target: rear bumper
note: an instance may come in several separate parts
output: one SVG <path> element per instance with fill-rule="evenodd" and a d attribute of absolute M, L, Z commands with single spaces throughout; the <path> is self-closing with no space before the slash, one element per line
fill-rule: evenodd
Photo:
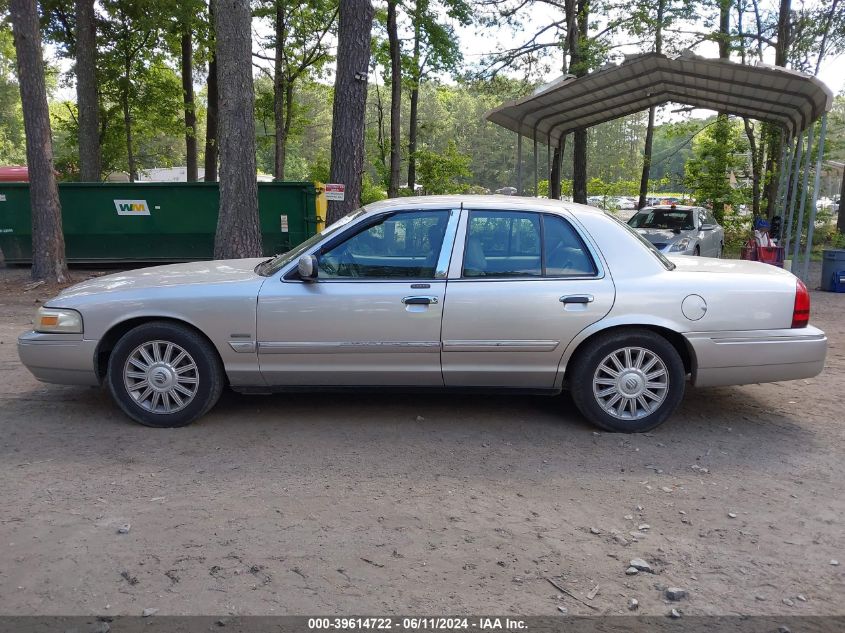
<path fill-rule="evenodd" d="M 813 326 L 796 329 L 686 333 L 685 337 L 694 353 L 695 363 L 692 380 L 695 386 L 721 386 L 792 380 L 817 376 L 823 370 L 827 347 L 827 339 L 824 333 Z"/>
<path fill-rule="evenodd" d="M 96 386 L 100 384 L 94 365 L 94 359 L 97 341 L 84 340 L 81 335 L 55 334 L 47 334 L 30 331 L 21 335 L 18 340 L 18 351 L 21 361 L 36 378 L 43 382 L 63 384 Z"/>

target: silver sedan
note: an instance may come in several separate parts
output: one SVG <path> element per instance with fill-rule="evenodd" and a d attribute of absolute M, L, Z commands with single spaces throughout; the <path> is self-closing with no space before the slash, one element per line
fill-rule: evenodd
<path fill-rule="evenodd" d="M 718 223 L 712 212 L 702 207 L 685 206 L 672 204 L 644 207 L 628 220 L 628 224 L 633 227 L 659 250 L 667 255 L 690 255 L 720 258 L 724 247 L 724 230 Z"/>
<path fill-rule="evenodd" d="M 538 199 L 454 196 L 400 199 L 374 204 L 350 214 L 288 253 L 273 258 L 204 262 L 154 267 L 96 278 L 68 288 L 39 309 L 33 329 L 19 337 L 19 357 L 39 380 L 65 384 L 106 385 L 122 410 L 142 424 L 161 427 L 185 426 L 212 408 L 225 386 L 244 393 L 302 389 L 395 387 L 467 390 L 520 391 L 555 395 L 568 388 L 582 415 L 604 429 L 629 432 L 649 430 L 667 419 L 681 402 L 687 381 L 700 387 L 808 378 L 823 370 L 827 342 L 824 333 L 809 325 L 809 294 L 799 279 L 780 269 L 755 262 L 683 257 L 668 259 L 630 227 L 594 208 Z"/>

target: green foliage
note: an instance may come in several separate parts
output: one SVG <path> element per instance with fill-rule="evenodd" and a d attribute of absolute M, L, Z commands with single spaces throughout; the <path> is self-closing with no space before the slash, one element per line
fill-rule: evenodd
<path fill-rule="evenodd" d="M 387 199 L 387 192 L 379 186 L 379 184 L 373 182 L 372 178 L 368 174 L 364 174 L 362 182 L 361 199 L 361 204 L 365 205 L 382 200 Z"/>
<path fill-rule="evenodd" d="M 461 193 L 467 190 L 467 183 L 462 181 L 472 176 L 469 167 L 472 157 L 458 152 L 456 143 L 452 139 L 443 152 L 435 152 L 425 147 L 417 152 L 417 160 L 419 176 L 419 181 L 427 194 L 438 194 Z"/>
<path fill-rule="evenodd" d="M 732 254 L 738 254 L 742 246 L 752 235 L 752 225 L 753 217 L 750 215 L 740 215 L 734 212 L 729 212 L 724 214 L 720 221 L 724 231 L 724 242 L 727 253 Z"/>
<path fill-rule="evenodd" d="M 325 76 L 327 64 L 333 60 L 328 35 L 335 30 L 338 7 L 338 0 L 306 0 L 299 2 L 288 2 L 284 0 L 259 0 L 254 12 L 255 17 L 267 20 L 272 29 L 272 34 L 261 42 L 268 56 L 274 56 L 277 46 L 281 45 L 281 69 L 285 82 L 294 82 L 307 76 L 313 79 Z M 281 4 L 283 8 L 282 33 L 275 33 L 276 6 Z"/>
<path fill-rule="evenodd" d="M 26 151 L 22 109 L 20 99 L 19 87 L 16 78 L 16 59 L 13 39 L 11 29 L 8 23 L 0 18 L 0 165 L 23 165 L 26 161 Z"/>
<path fill-rule="evenodd" d="M 699 203 L 711 206 L 717 219 L 721 222 L 724 216 L 726 207 L 738 205 L 748 201 L 748 193 L 731 183 L 731 177 L 745 165 L 746 140 L 739 123 L 725 116 L 717 118 L 716 122 L 696 137 L 693 143 L 693 156 L 686 163 L 685 183 Z"/>
<path fill-rule="evenodd" d="M 290 132 L 287 140 L 286 179 L 327 181 L 329 177 L 329 161 L 333 89 L 325 84 L 304 79 L 295 86 Z M 268 173 L 273 173 L 275 147 L 274 143 L 273 90 L 272 82 L 268 77 L 260 76 L 255 81 L 256 105 L 257 162 L 259 170 Z"/>
<path fill-rule="evenodd" d="M 133 141 L 138 169 L 176 166 L 184 163 L 185 157 L 181 80 L 174 70 L 161 62 L 154 62 L 144 73 L 144 81 L 133 88 Z M 70 101 L 51 104 L 51 115 L 55 140 L 56 168 L 64 180 L 74 180 L 78 178 L 78 126 L 76 105 Z M 104 100 L 101 110 L 103 132 L 101 136 L 101 150 L 103 169 L 106 174 L 117 171 L 128 172 L 125 131 L 120 105 L 110 100 Z"/>

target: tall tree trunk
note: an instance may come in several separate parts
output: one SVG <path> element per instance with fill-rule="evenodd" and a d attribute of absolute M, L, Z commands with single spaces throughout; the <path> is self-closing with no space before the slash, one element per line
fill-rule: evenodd
<path fill-rule="evenodd" d="M 198 181 L 197 130 L 194 93 L 193 84 L 193 52 L 191 26 L 184 23 L 181 39 L 181 67 L 184 109 L 187 175 L 185 179 L 189 182 Z"/>
<path fill-rule="evenodd" d="M 54 169 L 51 130 L 45 83 L 38 11 L 36 0 L 11 0 L 10 6 L 17 60 L 18 77 L 23 113 L 26 141 L 27 164 L 29 171 L 32 220 L 32 278 L 64 283 L 68 279 L 61 211 Z"/>
<path fill-rule="evenodd" d="M 730 56 L 730 10 L 733 0 L 719 0 L 719 7 L 720 11 L 718 40 L 719 58 L 727 61 Z M 717 114 L 717 123 L 713 133 L 713 138 L 715 142 L 717 156 L 716 163 L 720 165 L 726 165 L 728 161 L 728 144 L 730 132 L 730 125 L 727 113 L 721 112 Z M 713 202 L 713 212 L 716 218 L 721 222 L 725 211 L 725 203 L 721 197 Z M 726 179 L 730 176 L 726 173 L 719 175 Z"/>
<path fill-rule="evenodd" d="M 254 88 L 252 74 L 252 40 L 250 0 L 215 0 L 216 53 L 219 77 L 219 92 L 220 203 L 214 250 L 214 259 L 257 257 L 263 255 L 258 211 L 254 105 Z"/>
<path fill-rule="evenodd" d="M 80 161 L 80 179 L 84 182 L 98 182 L 101 178 L 101 160 L 99 136 L 99 108 L 96 69 L 96 32 L 94 6 L 94 0 L 76 0 L 75 10 L 76 16 L 76 88 L 79 131 L 78 138 Z"/>
<path fill-rule="evenodd" d="M 419 85 L 415 84 L 410 93 L 409 130 L 408 155 L 408 187 L 412 194 L 415 190 L 416 180 L 416 158 L 418 129 Z"/>
<path fill-rule="evenodd" d="M 379 155 L 378 158 L 382 169 L 386 171 L 388 167 L 387 156 L 387 151 L 385 139 L 385 129 L 384 122 L 385 118 L 383 102 L 381 96 L 381 92 L 376 81 L 375 87 L 376 99 L 377 127 L 377 142 Z"/>
<path fill-rule="evenodd" d="M 655 120 L 656 107 L 652 105 L 649 109 L 649 114 L 643 156 L 643 163 L 637 208 L 640 209 L 645 206 L 648 192 L 652 154 Z M 663 21 L 665 13 L 666 0 L 658 0 L 657 11 L 657 20 L 655 30 L 655 53 L 662 54 L 663 34 L 662 36 Z"/>
<path fill-rule="evenodd" d="M 282 179 L 284 178 L 286 161 L 286 147 L 287 141 L 290 135 L 290 131 L 292 123 L 294 99 L 293 97 L 294 85 L 292 81 L 287 81 L 285 86 L 284 97 L 284 109 L 281 140 L 281 154 L 280 158 L 281 174 Z"/>
<path fill-rule="evenodd" d="M 655 122 L 655 117 L 656 107 L 653 106 L 649 108 L 648 123 L 646 131 L 645 142 L 643 154 L 643 165 L 639 190 L 639 195 L 637 208 L 640 209 L 645 206 L 648 192 L 649 184 Z"/>
<path fill-rule="evenodd" d="M 765 123 L 760 123 L 760 144 L 757 140 L 757 130 L 748 117 L 743 117 L 744 129 L 749 146 L 749 152 L 751 160 L 752 194 L 752 213 L 755 218 L 760 216 L 761 208 L 761 197 L 763 182 L 762 166 L 763 160 L 763 154 L 768 131 Z M 744 6 L 737 5 L 737 29 L 738 33 L 744 33 L 743 22 Z M 748 63 L 744 38 L 739 38 L 739 49 L 742 64 Z M 762 46 L 758 44 L 758 60 L 762 63 Z M 762 35 L 761 21 L 757 19 L 758 35 Z M 755 15 L 759 15 L 756 4 L 755 5 Z"/>
<path fill-rule="evenodd" d="M 121 91 L 121 101 L 124 123 L 129 181 L 133 183 L 137 180 L 137 171 L 134 153 L 133 144 L 130 92 L 131 60 L 127 57 L 124 61 L 124 66 L 123 87 Z"/>
<path fill-rule="evenodd" d="M 838 204 L 838 208 L 837 229 L 841 234 L 845 234 L 845 207 L 842 206 L 845 205 L 845 168 L 843 168 L 842 178 L 840 188 L 840 199 Z"/>
<path fill-rule="evenodd" d="M 779 180 L 775 174 L 781 167 L 779 162 L 784 140 L 782 131 L 774 126 L 765 126 L 768 128 L 765 173 L 767 180 L 764 193 L 765 203 L 765 212 L 767 217 L 771 218 L 775 214 Z M 775 43 L 775 65 L 785 67 L 787 63 L 789 47 L 789 40 L 791 36 L 791 0 L 780 0 L 777 28 L 777 39 Z"/>
<path fill-rule="evenodd" d="M 570 31 L 571 37 L 569 48 L 571 52 L 571 59 L 570 70 L 578 77 L 586 75 L 589 70 L 582 53 L 581 46 L 588 36 L 588 24 L 589 0 L 578 0 L 576 15 L 572 16 Z M 573 202 L 587 204 L 587 131 L 584 127 L 574 130 L 573 141 Z M 568 5 L 575 2 L 567 2 Z"/>
<path fill-rule="evenodd" d="M 574 131 L 573 138 L 573 201 L 577 203 L 587 204 L 587 130 L 584 128 L 579 128 Z"/>
<path fill-rule="evenodd" d="M 749 145 L 749 152 L 751 157 L 752 171 L 752 213 L 755 218 L 760 216 L 761 210 L 762 161 L 762 157 L 758 146 L 755 132 L 752 123 L 747 117 L 743 117 L 744 128 Z"/>
<path fill-rule="evenodd" d="M 418 113 L 420 82 L 422 73 L 420 63 L 420 51 L 421 29 L 419 22 L 419 16 L 415 16 L 414 27 L 414 39 L 413 60 L 415 76 L 412 78 L 413 82 L 410 94 L 408 161 L 408 187 L 412 195 L 415 191 L 416 179 L 416 159 L 418 124 Z"/>
<path fill-rule="evenodd" d="M 566 135 L 561 140 L 559 145 L 554 148 L 553 153 L 549 178 L 549 195 L 550 199 L 560 200 L 562 194 L 561 187 L 561 172 L 562 158 L 565 147 Z"/>
<path fill-rule="evenodd" d="M 214 182 L 218 180 L 218 106 L 219 102 L 216 53 L 214 47 L 214 0 L 209 0 L 209 8 L 211 39 L 211 52 L 208 66 L 207 91 L 206 135 L 204 157 L 204 180 L 208 182 Z"/>
<path fill-rule="evenodd" d="M 402 92 L 401 79 L 402 72 L 397 20 L 397 0 L 388 0 L 387 7 L 387 27 L 391 65 L 391 94 L 390 117 L 390 168 L 388 184 L 388 197 L 392 198 L 398 195 L 400 171 L 401 97 Z"/>
<path fill-rule="evenodd" d="M 369 66 L 371 33 L 373 17 L 373 7 L 370 0 L 340 0 L 336 77 L 334 92 L 330 175 L 332 182 L 345 184 L 345 200 L 329 202 L 328 223 L 334 222 L 359 206 L 364 162 L 364 137 L 367 90 L 367 77 L 366 70 Z"/>
<path fill-rule="evenodd" d="M 274 24 L 275 37 L 274 74 L 274 140 L 275 146 L 273 179 L 284 180 L 285 174 L 286 146 L 285 123 L 285 114 L 286 78 L 284 60 L 284 47 L 286 40 L 285 16 L 286 0 L 276 0 Z"/>

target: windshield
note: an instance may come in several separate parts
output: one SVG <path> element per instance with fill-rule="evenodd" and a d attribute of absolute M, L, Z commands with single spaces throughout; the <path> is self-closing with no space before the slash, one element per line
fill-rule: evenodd
<path fill-rule="evenodd" d="M 277 255 L 257 265 L 255 271 L 259 275 L 266 276 L 270 276 L 274 274 L 290 262 L 298 258 L 307 251 L 328 236 L 332 234 L 359 217 L 365 214 L 366 210 L 364 208 L 354 211 L 340 219 L 286 253 Z"/>
<path fill-rule="evenodd" d="M 664 267 L 668 270 L 674 270 L 677 266 L 672 262 L 659 251 L 656 248 L 652 243 L 647 240 L 631 226 L 623 222 L 611 213 L 604 214 L 611 218 L 622 226 L 636 238 L 639 242 L 645 246 L 650 253 L 657 258 Z"/>
<path fill-rule="evenodd" d="M 629 224 L 634 228 L 655 229 L 682 230 L 692 230 L 695 228 L 694 223 L 694 217 L 691 210 L 668 209 L 653 209 L 647 208 L 640 211 L 629 220 Z"/>

